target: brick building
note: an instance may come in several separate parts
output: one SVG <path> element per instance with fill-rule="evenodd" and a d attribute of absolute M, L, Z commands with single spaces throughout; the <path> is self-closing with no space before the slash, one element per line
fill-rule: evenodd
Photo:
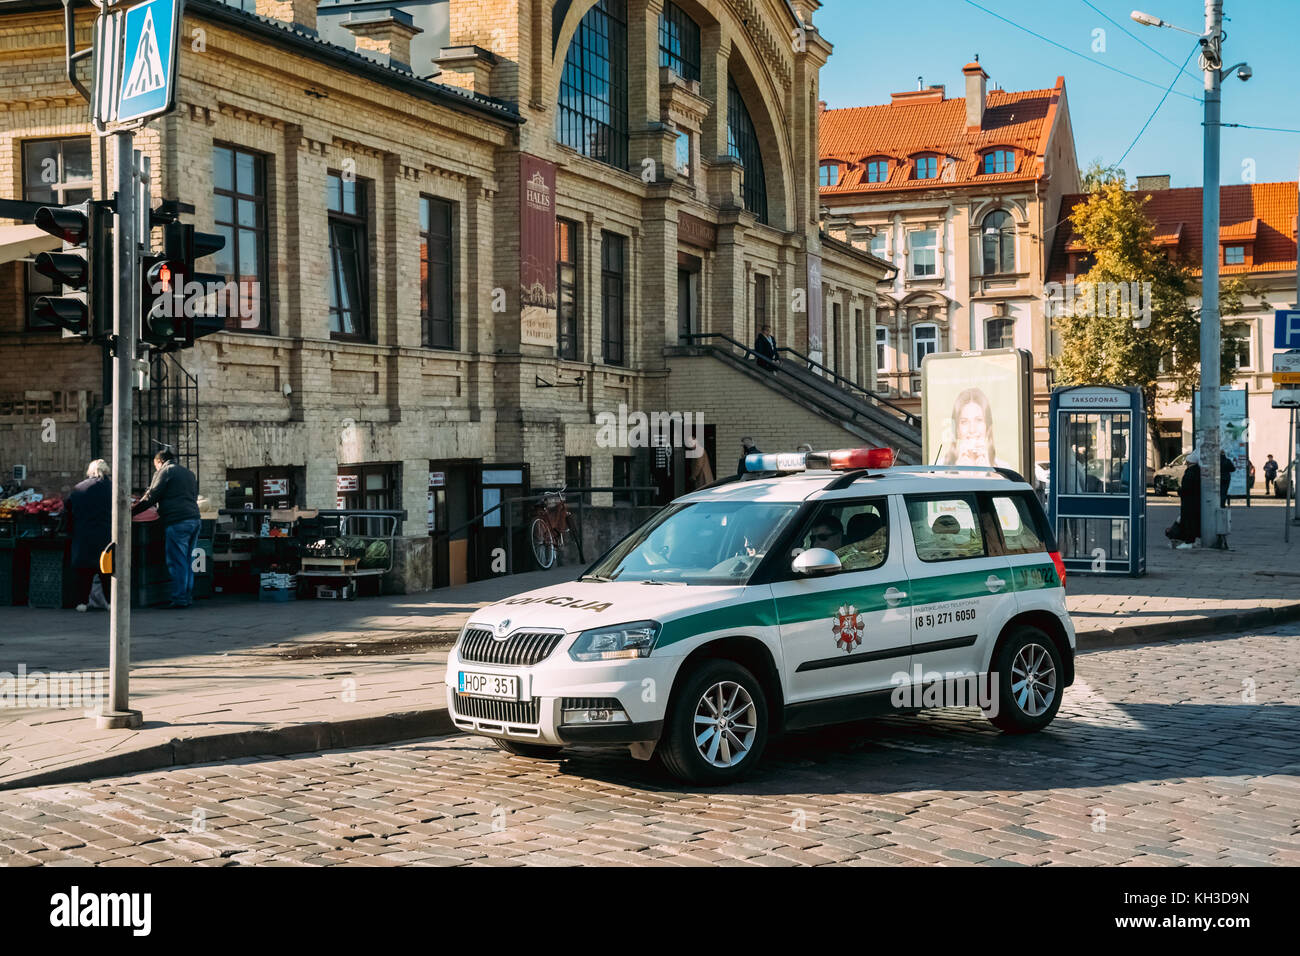
<path fill-rule="evenodd" d="M 448 530 L 501 499 L 539 487 L 659 485 L 666 496 L 682 488 L 681 456 L 602 444 L 595 416 L 615 409 L 703 411 L 714 465 L 735 461 L 739 436 L 780 418 L 789 400 L 777 387 L 760 388 L 764 406 L 726 386 L 725 366 L 678 353 L 682 333 L 713 333 L 752 343 L 758 324 L 771 321 L 779 342 L 812 354 L 841 354 L 836 367 L 870 383 L 869 314 L 887 263 L 822 236 L 817 224 L 818 76 L 832 49 L 812 24 L 817 0 L 559 0 L 446 0 L 322 5 L 313 0 L 188 0 L 180 47 L 178 109 L 136 135 L 136 145 L 152 159 L 152 195 L 194 204 L 193 222 L 228 239 L 211 264 L 237 285 L 226 329 L 165 366 L 169 384 L 192 387 L 199 413 L 180 443 L 194 439 L 202 494 L 222 506 L 290 504 L 405 509 L 406 587 L 430 585 L 428 530 Z M 30 302 L 46 288 L 23 261 L 0 265 L 0 464 L 27 463 L 32 482 L 57 492 L 71 485 L 100 443 L 104 408 L 100 351 L 34 324 Z M 103 196 L 99 147 L 84 103 L 63 75 L 62 8 L 46 0 L 6 5 L 0 24 L 0 195 L 45 203 Z M 449 543 L 452 581 L 481 574 L 500 529 L 481 526 Z M 79 15 L 78 48 L 90 44 L 91 6 Z M 56 418 L 61 439 L 42 443 L 40 423 Z M 851 436 L 822 413 L 828 436 Z"/>
<path fill-rule="evenodd" d="M 1249 453 L 1258 470 L 1269 453 L 1281 463 L 1287 459 L 1289 411 L 1272 407 L 1272 372 L 1274 309 L 1290 307 L 1297 297 L 1297 207 L 1299 183 L 1290 182 L 1225 185 L 1220 188 L 1220 277 L 1245 277 L 1248 290 L 1241 315 L 1223 317 L 1236 345 L 1232 358 L 1237 372 L 1231 387 L 1247 389 L 1248 414 L 1253 424 Z M 1199 280 L 1202 251 L 1202 191 L 1200 187 L 1170 188 L 1169 176 L 1138 177 L 1138 194 L 1146 200 L 1144 210 L 1156 227 L 1156 244 L 1187 265 Z M 1153 468 L 1193 448 L 1195 441 L 1191 404 L 1166 398 L 1157 405 L 1157 419 L 1149 430 Z M 1051 278 L 1063 283 L 1068 275 L 1083 275 L 1087 270 L 1086 253 L 1075 241 L 1069 215 L 1087 196 L 1073 195 L 1064 198 L 1054 243 Z M 1258 473 L 1256 490 L 1263 491 L 1263 476 Z"/>
<path fill-rule="evenodd" d="M 1050 333 L 1041 302 L 1051 248 L 1049 226 L 1057 222 L 1062 196 L 1079 190 L 1079 173 L 1063 76 L 1051 88 L 1023 91 L 988 89 L 989 76 L 977 60 L 963 67 L 965 97 L 947 97 L 944 85 L 927 85 L 918 77 L 918 89 L 894 93 L 889 104 L 825 110 L 821 117 L 819 179 L 826 231 L 897 265 L 897 271 L 878 286 L 873 328 L 877 389 L 913 409 L 920 407 L 920 364 L 926 353 L 1016 347 L 1032 352 L 1034 369 L 1036 460 L 1046 460 Z"/>

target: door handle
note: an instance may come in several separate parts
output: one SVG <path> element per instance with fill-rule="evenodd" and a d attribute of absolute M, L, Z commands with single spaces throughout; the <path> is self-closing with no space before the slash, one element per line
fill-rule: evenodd
<path fill-rule="evenodd" d="M 986 586 L 990 592 L 996 593 L 1003 589 L 1006 585 L 1006 581 L 994 574 L 990 574 L 986 580 Z"/>
<path fill-rule="evenodd" d="M 907 592 L 900 590 L 892 586 L 885 591 L 883 596 L 890 607 L 895 607 L 907 598 Z"/>

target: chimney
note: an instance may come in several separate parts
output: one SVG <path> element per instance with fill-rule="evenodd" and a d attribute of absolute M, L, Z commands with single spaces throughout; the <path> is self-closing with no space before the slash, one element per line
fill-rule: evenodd
<path fill-rule="evenodd" d="M 398 9 L 390 9 L 350 14 L 341 24 L 355 36 L 357 53 L 369 53 L 372 58 L 391 66 L 410 70 L 410 40 L 424 30 L 414 25 L 411 15 Z"/>
<path fill-rule="evenodd" d="M 1167 190 L 1171 188 L 1171 176 L 1168 174 L 1160 174 L 1162 175 L 1137 176 L 1136 189 L 1144 191 L 1157 190 Z"/>
<path fill-rule="evenodd" d="M 313 34 L 317 33 L 317 9 L 319 0 L 256 0 L 255 12 L 261 16 L 296 26 L 305 31 Z"/>
<path fill-rule="evenodd" d="M 981 129 L 985 108 L 988 76 L 980 64 L 977 54 L 975 60 L 963 67 L 965 82 L 966 125 L 968 130 Z"/>
<path fill-rule="evenodd" d="M 435 62 L 441 71 L 433 77 L 438 83 L 457 87 L 485 96 L 491 95 L 491 74 L 499 59 L 493 52 L 474 45 L 443 47 Z"/>
<path fill-rule="evenodd" d="M 827 102 L 823 100 L 818 100 L 818 108 L 819 112 L 825 112 L 827 109 Z"/>

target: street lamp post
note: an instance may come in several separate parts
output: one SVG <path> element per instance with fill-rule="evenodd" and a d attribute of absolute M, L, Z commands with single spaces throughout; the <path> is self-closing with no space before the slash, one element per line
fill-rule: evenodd
<path fill-rule="evenodd" d="M 1219 308 L 1220 156 L 1220 114 L 1222 77 L 1235 72 L 1244 82 L 1252 75 L 1248 64 L 1240 62 L 1227 70 L 1221 69 L 1223 0 L 1205 0 L 1205 32 L 1200 34 L 1165 22 L 1159 18 L 1136 10 L 1130 15 L 1133 20 L 1144 25 L 1169 28 L 1197 36 L 1201 44 L 1200 65 L 1204 73 L 1202 273 L 1202 296 L 1200 330 L 1200 395 L 1197 445 L 1201 464 L 1201 547 L 1226 548 L 1226 524 L 1220 504 L 1219 479 L 1221 449 L 1220 406 L 1221 321 Z"/>

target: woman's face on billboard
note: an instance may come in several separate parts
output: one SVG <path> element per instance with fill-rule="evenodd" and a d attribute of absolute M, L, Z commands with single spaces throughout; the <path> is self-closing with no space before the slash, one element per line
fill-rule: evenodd
<path fill-rule="evenodd" d="M 987 428 L 984 413 L 981 406 L 975 402 L 968 402 L 960 408 L 957 426 L 957 436 L 960 441 L 983 441 L 987 439 Z"/>

